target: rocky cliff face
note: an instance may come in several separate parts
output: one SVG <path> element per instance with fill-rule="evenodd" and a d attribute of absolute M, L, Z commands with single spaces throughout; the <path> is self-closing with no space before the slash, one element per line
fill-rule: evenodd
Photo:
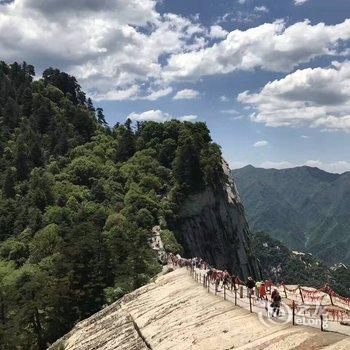
<path fill-rule="evenodd" d="M 183 205 L 178 223 L 178 229 L 180 232 L 185 250 L 187 256 L 197 256 L 205 259 L 214 266 L 222 269 L 227 268 L 240 276 L 246 278 L 249 274 L 255 277 L 259 275 L 257 264 L 252 252 L 249 239 L 249 229 L 244 212 L 244 208 L 232 179 L 229 175 L 229 168 L 227 163 L 223 163 L 224 170 L 227 177 L 220 190 L 208 189 L 201 193 L 189 196 Z"/>

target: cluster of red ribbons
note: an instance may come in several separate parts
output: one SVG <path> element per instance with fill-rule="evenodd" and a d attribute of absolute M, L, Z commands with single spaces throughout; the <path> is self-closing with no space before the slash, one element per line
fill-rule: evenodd
<path fill-rule="evenodd" d="M 339 305 L 340 303 L 341 307 L 345 307 L 348 311 L 350 308 L 350 298 L 348 298 L 341 296 L 331 289 L 331 287 L 327 284 L 322 288 L 318 290 L 328 294 L 332 299 L 333 304 L 338 305 Z"/>
<path fill-rule="evenodd" d="M 324 292 L 317 290 L 311 290 L 300 287 L 304 300 L 307 299 L 307 301 L 314 303 L 317 302 L 317 303 L 322 302 L 326 295 Z"/>
<path fill-rule="evenodd" d="M 329 309 L 331 310 L 327 310 L 327 314 L 329 315 L 332 320 L 332 321 L 336 321 L 338 322 L 350 319 L 350 311 L 343 310 Z"/>
<path fill-rule="evenodd" d="M 288 292 L 295 293 L 299 288 L 299 286 L 297 286 L 294 288 L 290 288 L 285 285 L 284 286 L 285 290 Z"/>

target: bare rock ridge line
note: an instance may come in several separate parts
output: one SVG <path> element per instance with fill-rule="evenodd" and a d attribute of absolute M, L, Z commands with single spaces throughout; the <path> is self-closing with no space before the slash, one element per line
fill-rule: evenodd
<path fill-rule="evenodd" d="M 211 265 L 216 266 L 221 269 L 227 268 L 244 278 L 250 275 L 255 277 L 259 276 L 259 269 L 251 249 L 249 237 L 250 232 L 244 211 L 244 208 L 239 196 L 234 182 L 230 176 L 230 171 L 227 163 L 223 161 L 223 168 L 226 179 L 224 179 L 219 189 L 215 190 L 208 188 L 203 192 L 191 195 L 184 202 L 177 225 L 183 239 L 183 243 L 185 250 L 186 256 L 198 256 L 208 261 Z"/>
<path fill-rule="evenodd" d="M 86 320 L 80 322 L 65 336 L 52 345 L 49 349 L 56 350 L 61 346 L 66 350 L 171 350 L 188 350 L 259 349 L 310 349 L 345 350 L 350 348 L 350 338 L 341 334 L 329 332 L 321 332 L 317 329 L 304 326 L 294 326 L 287 324 L 264 324 L 260 322 L 257 316 L 242 308 L 237 307 L 232 303 L 207 293 L 204 288 L 193 281 L 186 269 L 179 269 L 158 278 L 156 282 L 145 286 L 128 295 Z"/>

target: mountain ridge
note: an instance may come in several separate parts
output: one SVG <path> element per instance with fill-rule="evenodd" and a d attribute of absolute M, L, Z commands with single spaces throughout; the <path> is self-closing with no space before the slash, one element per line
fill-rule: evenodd
<path fill-rule="evenodd" d="M 290 248 L 310 252 L 330 264 L 342 262 L 349 264 L 350 256 L 346 248 L 350 242 L 347 233 L 350 228 L 350 223 L 347 216 L 350 212 L 350 171 L 339 174 L 330 173 L 315 167 L 304 166 L 287 169 L 272 169 L 256 168 L 250 165 L 240 169 L 232 170 L 231 174 L 235 180 L 246 209 L 248 221 L 253 231 L 263 230 L 270 233 L 272 237 L 282 241 Z"/>

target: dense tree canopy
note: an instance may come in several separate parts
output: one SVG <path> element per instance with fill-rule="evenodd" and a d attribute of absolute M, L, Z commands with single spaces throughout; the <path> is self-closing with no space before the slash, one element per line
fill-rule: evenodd
<path fill-rule="evenodd" d="M 47 69 L 40 80 L 33 80 L 34 68 L 26 63 L 8 65 L 1 61 L 0 66 L 0 304 L 0 349 L 45 349 L 47 345 L 69 330 L 75 322 L 92 314 L 108 303 L 148 282 L 161 269 L 156 254 L 148 245 L 153 225 L 161 225 L 166 250 L 180 252 L 182 248 L 178 243 L 169 224 L 176 217 L 178 208 L 184 197 L 207 186 L 216 187 L 223 177 L 220 148 L 212 142 L 206 124 L 173 121 L 163 123 L 145 122 L 133 127 L 130 120 L 111 129 L 106 124 L 102 109 L 95 109 L 91 100 L 87 99 L 74 77 L 53 68 Z"/>

